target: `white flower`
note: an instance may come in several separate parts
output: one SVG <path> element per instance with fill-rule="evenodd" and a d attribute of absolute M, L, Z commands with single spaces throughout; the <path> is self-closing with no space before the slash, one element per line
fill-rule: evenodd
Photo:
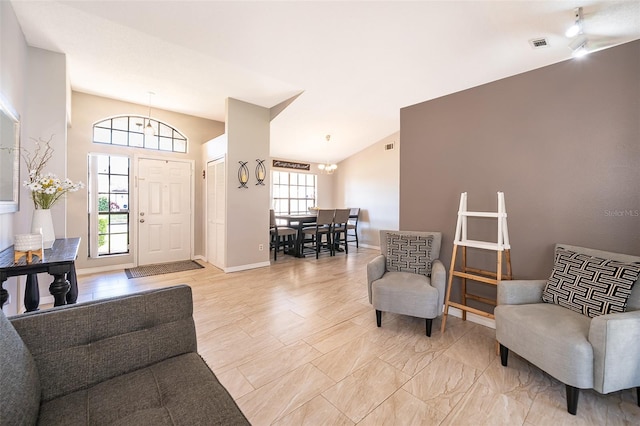
<path fill-rule="evenodd" d="M 81 182 L 75 183 L 66 177 L 63 181 L 55 175 L 51 173 L 44 175 L 30 174 L 30 181 L 25 181 L 24 186 L 28 188 L 31 192 L 36 208 L 46 209 L 51 208 L 56 201 L 67 192 L 75 192 L 85 185 Z"/>

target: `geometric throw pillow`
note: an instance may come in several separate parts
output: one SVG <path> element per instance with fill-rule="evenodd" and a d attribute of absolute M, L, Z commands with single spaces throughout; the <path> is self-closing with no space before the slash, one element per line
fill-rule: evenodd
<path fill-rule="evenodd" d="M 634 283 L 638 280 L 640 273 L 640 263 L 627 263 L 595 257 L 571 251 L 558 246 L 555 255 L 554 266 L 550 277 L 543 292 L 543 302 L 553 303 L 591 317 L 616 312 L 624 312 Z"/>
<path fill-rule="evenodd" d="M 407 235 L 387 233 L 387 244 L 386 263 L 387 271 L 408 272 L 429 276 L 431 275 L 432 253 L 433 236 L 427 236 Z"/>

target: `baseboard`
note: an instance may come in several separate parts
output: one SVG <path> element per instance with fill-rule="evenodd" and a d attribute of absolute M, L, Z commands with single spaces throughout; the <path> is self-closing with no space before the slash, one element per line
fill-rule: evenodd
<path fill-rule="evenodd" d="M 271 262 L 267 261 L 268 262 L 263 262 L 257 263 L 238 266 L 233 267 L 223 268 L 224 273 L 228 273 L 237 272 L 245 270 L 253 269 L 270 266 Z"/>
<path fill-rule="evenodd" d="M 97 273 L 108 272 L 116 270 L 123 270 L 127 268 L 132 268 L 136 266 L 136 265 L 132 263 L 124 264 L 111 265 L 100 267 L 89 268 L 77 269 L 76 272 L 77 275 L 85 275 Z"/>
<path fill-rule="evenodd" d="M 379 252 L 380 248 L 381 247 L 368 244 L 363 243 L 359 243 L 359 246 L 370 249 L 378 250 Z"/>
<path fill-rule="evenodd" d="M 467 311 L 466 315 L 466 319 L 471 322 L 485 326 L 490 328 L 495 329 L 495 320 L 472 313 Z M 457 308 L 450 306 L 448 310 L 448 314 L 455 317 L 462 318 L 462 313 L 463 311 Z"/>
<path fill-rule="evenodd" d="M 54 297 L 51 295 L 43 296 L 42 294 L 40 297 L 39 306 L 43 305 L 47 305 L 49 304 L 53 305 L 55 301 Z"/>

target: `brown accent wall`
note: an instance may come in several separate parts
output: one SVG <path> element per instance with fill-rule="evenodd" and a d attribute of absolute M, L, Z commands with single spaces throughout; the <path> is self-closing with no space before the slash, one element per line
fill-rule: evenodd
<path fill-rule="evenodd" d="M 640 256 L 640 40 L 584 56 L 401 109 L 400 192 L 400 230 L 439 230 L 443 232 L 442 258 L 448 269 L 450 263 L 460 192 L 468 192 L 470 210 L 497 210 L 497 190 L 505 192 L 514 276 L 521 279 L 548 278 L 552 265 L 554 243 L 561 242 Z M 472 238 L 496 238 L 493 221 L 476 219 L 469 222 Z M 495 255 L 473 252 L 468 259 L 481 267 L 493 267 Z M 478 285 L 480 293 L 490 294 L 495 291 Z"/>

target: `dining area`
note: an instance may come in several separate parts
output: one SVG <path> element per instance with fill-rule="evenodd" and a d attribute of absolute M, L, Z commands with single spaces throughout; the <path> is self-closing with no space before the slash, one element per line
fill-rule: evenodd
<path fill-rule="evenodd" d="M 270 213 L 270 248 L 274 253 L 273 261 L 276 261 L 281 248 L 285 255 L 289 255 L 299 258 L 303 258 L 313 254 L 317 260 L 322 255 L 334 256 L 338 253 L 348 254 L 348 244 L 355 242 L 357 248 L 359 244 L 357 226 L 361 208 L 326 209 L 311 207 L 307 213 L 288 214 L 282 213 L 277 213 L 271 208 Z"/>

